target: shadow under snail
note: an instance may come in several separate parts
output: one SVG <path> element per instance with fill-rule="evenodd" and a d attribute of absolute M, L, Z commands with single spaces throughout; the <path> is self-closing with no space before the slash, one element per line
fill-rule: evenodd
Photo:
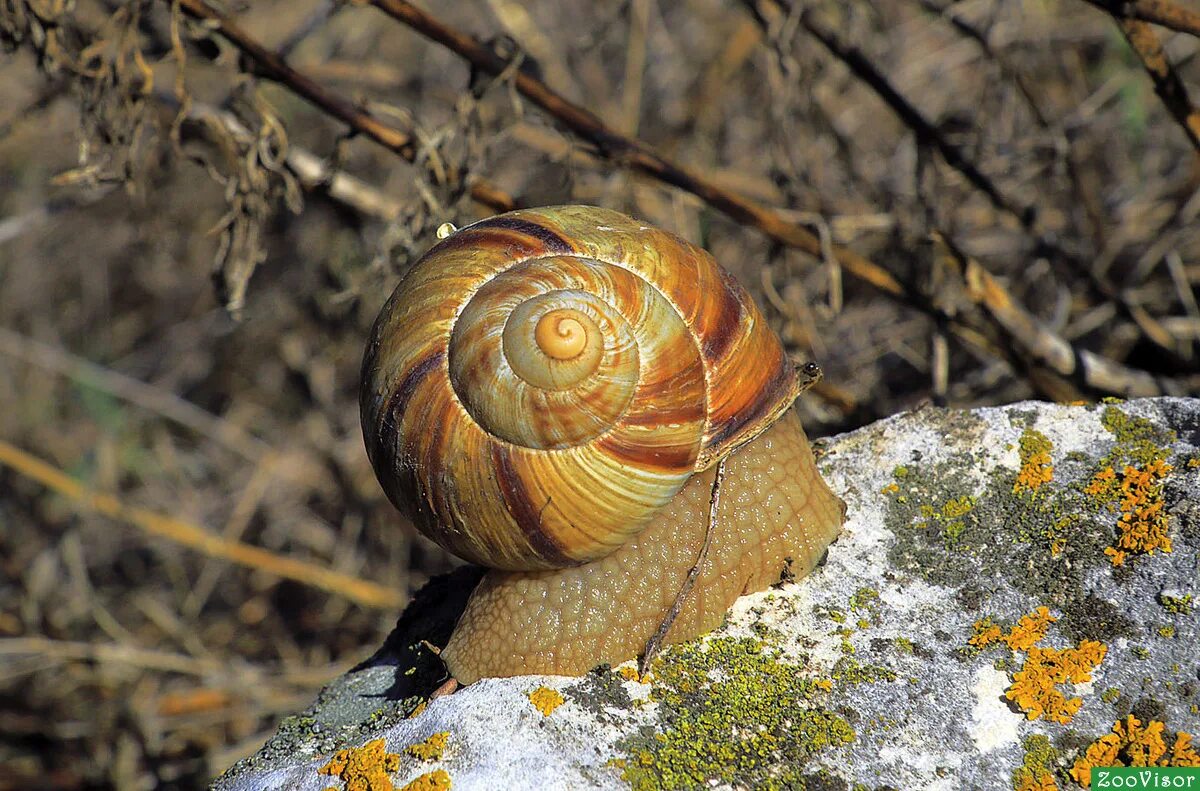
<path fill-rule="evenodd" d="M 513 211 L 467 226 L 435 245 L 404 277 L 377 319 L 364 357 L 360 407 L 367 451 L 384 491 L 421 532 L 457 556 L 491 569 L 474 591 L 441 656 L 456 681 L 534 673 L 575 675 L 634 658 L 666 627 L 665 643 L 685 642 L 716 627 L 737 597 L 810 572 L 840 531 L 846 507 L 822 481 L 792 402 L 819 374 L 819 368 L 792 363 L 748 294 L 708 253 L 671 234 L 610 210 L 583 205 Z M 723 470 L 718 505 L 713 480 L 718 466 Z"/>

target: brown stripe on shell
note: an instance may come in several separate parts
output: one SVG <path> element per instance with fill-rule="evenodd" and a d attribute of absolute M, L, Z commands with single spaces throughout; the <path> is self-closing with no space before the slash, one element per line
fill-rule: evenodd
<path fill-rule="evenodd" d="M 480 228 L 476 226 L 470 226 L 455 233 L 440 242 L 427 253 L 426 258 L 432 253 L 446 254 L 464 250 L 488 249 L 503 251 L 506 258 L 517 260 L 540 255 L 545 252 L 544 243 L 539 244 L 535 237 L 503 228 Z"/>
<path fill-rule="evenodd" d="M 704 405 L 702 401 L 697 400 L 689 403 L 679 403 L 672 405 L 670 411 L 664 408 L 629 410 L 624 414 L 621 424 L 645 429 L 658 427 L 667 424 L 693 423 L 702 425 L 706 415 Z"/>
<path fill-rule="evenodd" d="M 655 446 L 639 440 L 628 432 L 613 432 L 598 440 L 594 446 L 614 459 L 627 463 L 631 467 L 643 470 L 670 474 L 688 470 L 693 467 L 698 455 L 699 448 L 698 444 L 675 444 Z"/>
<path fill-rule="evenodd" d="M 547 504 L 534 504 L 529 500 L 527 491 L 514 465 L 509 445 L 499 442 L 492 442 L 491 449 L 493 469 L 506 506 L 514 521 L 521 529 L 533 551 L 541 558 L 556 566 L 568 566 L 577 564 L 542 527 L 542 509 Z"/>
<path fill-rule="evenodd" d="M 439 367 L 445 359 L 445 352 L 439 349 L 424 359 L 410 366 L 389 397 L 387 407 L 382 411 L 381 416 L 384 421 L 391 421 L 391 431 L 397 432 L 404 414 L 413 395 L 424 379 Z M 385 424 L 382 429 L 389 429 Z"/>
<path fill-rule="evenodd" d="M 706 360 L 719 360 L 726 356 L 731 346 L 743 337 L 744 331 L 742 324 L 743 304 L 739 297 L 740 287 L 726 271 L 720 270 L 722 288 L 718 289 L 714 301 L 707 306 L 712 309 L 712 315 L 704 317 L 707 331 L 703 336 L 702 353 Z"/>
<path fill-rule="evenodd" d="M 541 241 L 547 251 L 558 253 L 569 253 L 575 249 L 568 240 L 546 226 L 528 220 L 503 215 L 484 220 L 467 227 L 463 231 L 477 231 L 483 229 L 504 229 L 535 238 Z"/>
<path fill-rule="evenodd" d="M 758 423 L 773 412 L 782 412 L 789 408 L 794 399 L 797 379 L 795 370 L 790 361 L 784 358 L 769 382 L 765 384 L 759 396 L 743 408 L 735 410 L 727 420 L 715 429 L 709 440 L 709 446 L 720 446 L 740 432 L 744 427 Z"/>

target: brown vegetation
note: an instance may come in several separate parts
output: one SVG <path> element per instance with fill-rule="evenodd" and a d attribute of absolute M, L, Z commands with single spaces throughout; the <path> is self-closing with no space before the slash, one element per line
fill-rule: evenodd
<path fill-rule="evenodd" d="M 801 405 L 812 434 L 831 434 L 930 400 L 954 406 L 1197 392 L 1200 381 L 1200 118 L 1188 87 L 1200 84 L 1200 15 L 1182 2 L 923 0 L 848 3 L 800 0 L 408 3 L 402 0 L 213 3 L 208 0 L 0 0 L 0 257 L 0 735 L 0 788 L 195 787 L 258 745 L 283 714 L 303 706 L 326 679 L 364 657 L 384 636 L 405 596 L 455 562 L 408 530 L 381 497 L 362 450 L 356 407 L 357 368 L 369 323 L 405 267 L 431 243 L 435 229 L 515 206 L 583 201 L 630 212 L 705 245 L 753 289 L 797 357 L 821 362 L 827 378 Z"/>

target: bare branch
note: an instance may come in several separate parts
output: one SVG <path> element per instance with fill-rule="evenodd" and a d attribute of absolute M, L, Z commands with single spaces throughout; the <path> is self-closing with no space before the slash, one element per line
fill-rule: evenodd
<path fill-rule="evenodd" d="M 241 28 L 202 0 L 179 0 L 181 8 L 191 17 L 203 21 L 227 40 L 252 61 L 259 74 L 282 84 L 324 112 L 341 121 L 355 131 L 371 139 L 410 162 L 416 161 L 417 151 L 413 138 L 408 134 L 385 123 L 342 96 L 328 89 L 307 75 L 292 67 L 280 56 L 265 47 Z M 470 195 L 477 201 L 497 211 L 506 211 L 515 208 L 516 202 L 500 188 L 485 182 L 477 182 L 470 187 Z"/>
<path fill-rule="evenodd" d="M 596 146 L 598 155 L 693 194 L 741 224 L 759 229 L 775 240 L 819 259 L 826 253 L 817 235 L 803 226 L 786 218 L 781 212 L 725 190 L 712 181 L 669 160 L 644 141 L 620 133 L 591 112 L 557 94 L 534 75 L 517 69 L 512 75 L 513 84 L 519 92 L 576 134 Z M 1022 361 L 1041 367 L 1042 362 L 1020 358 L 1021 346 L 1012 344 L 1009 331 L 1002 325 L 955 312 L 933 302 L 877 264 L 847 248 L 833 244 L 832 253 L 847 272 L 893 298 L 947 324 L 957 336 L 1019 365 Z M 370 4 L 400 22 L 453 51 L 477 69 L 497 76 L 511 65 L 496 52 L 470 36 L 447 25 L 405 0 L 367 0 Z M 1147 374 L 1160 393 L 1178 389 L 1168 382 L 1165 388 Z M 1100 388 L 1100 392 L 1126 394 L 1126 389 L 1118 383 L 1116 391 Z M 993 281 L 1011 305 L 1019 303 Z M 1100 377 L 1093 380 L 1099 385 L 1113 380 Z"/>
<path fill-rule="evenodd" d="M 1084 0 L 1118 17 L 1135 19 L 1160 25 L 1176 31 L 1200 37 L 1200 12 L 1182 7 L 1166 0 Z"/>
<path fill-rule="evenodd" d="M 917 137 L 918 144 L 934 148 L 950 166 L 964 176 L 968 182 L 987 197 L 994 207 L 1015 219 L 1032 239 L 1036 253 L 1066 265 L 1074 273 L 1081 276 L 1094 292 L 1116 304 L 1123 317 L 1133 322 L 1147 338 L 1181 362 L 1175 338 L 1119 289 L 1098 273 L 1084 260 L 1068 251 L 1047 232 L 1040 221 L 1041 212 L 1034 202 L 1023 204 L 1006 194 L 957 146 L 949 142 L 931 121 L 900 93 L 864 53 L 843 41 L 807 9 L 800 14 L 800 25 L 869 87 Z M 777 17 L 790 8 L 788 0 L 749 0 L 747 6 L 765 28 L 771 17 Z"/>
<path fill-rule="evenodd" d="M 1192 145 L 1200 152 L 1200 113 L 1192 104 L 1182 80 L 1165 56 L 1160 40 L 1150 25 L 1144 21 L 1117 18 L 1118 24 L 1154 84 L 1155 91 L 1168 111 L 1184 131 Z"/>

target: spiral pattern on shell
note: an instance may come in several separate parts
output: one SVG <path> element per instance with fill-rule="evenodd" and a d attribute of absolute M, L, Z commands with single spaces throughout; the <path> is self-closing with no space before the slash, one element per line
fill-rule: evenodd
<path fill-rule="evenodd" d="M 669 233 L 645 226 L 622 214 L 596 207 L 564 206 L 512 212 L 467 226 L 433 247 L 404 277 L 377 320 L 363 363 L 361 412 L 368 453 L 388 496 L 425 534 L 462 558 L 498 569 L 533 569 L 569 566 L 608 554 L 640 530 L 691 476 L 759 434 L 790 406 L 800 388 L 797 372 L 747 293 L 706 252 Z"/>

